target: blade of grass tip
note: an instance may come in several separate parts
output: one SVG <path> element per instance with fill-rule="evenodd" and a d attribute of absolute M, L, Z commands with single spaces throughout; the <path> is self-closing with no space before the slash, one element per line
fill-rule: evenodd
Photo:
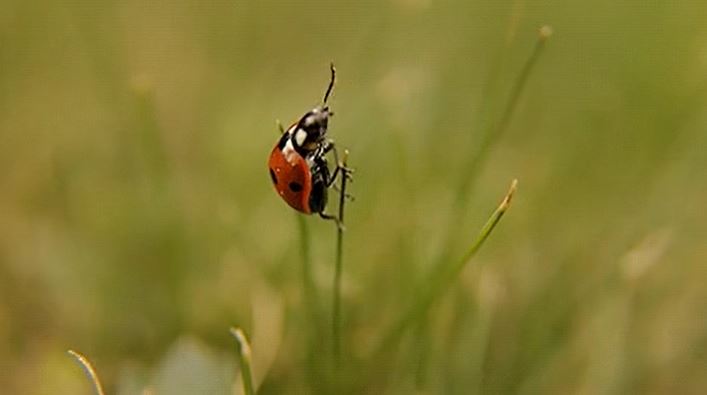
<path fill-rule="evenodd" d="M 475 255 L 490 235 L 509 207 L 517 187 L 517 180 L 513 180 L 507 193 L 500 204 L 487 220 L 474 241 L 461 258 L 433 275 L 431 279 L 427 282 L 428 286 L 413 303 L 409 309 L 400 317 L 382 339 L 374 355 L 380 355 L 391 348 L 411 325 L 423 318 L 430 307 L 444 292 L 459 275 L 464 267 Z"/>
<path fill-rule="evenodd" d="M 87 357 L 80 353 L 76 351 L 72 350 L 68 350 L 67 353 L 76 359 L 81 366 L 85 372 L 87 376 L 92 383 L 94 387 L 95 391 L 97 395 L 103 395 L 105 394 L 101 383 L 97 373 L 90 362 Z"/>
<path fill-rule="evenodd" d="M 461 180 L 457 201 L 465 202 L 470 192 L 470 187 L 480 169 L 481 165 L 485 160 L 495 142 L 498 141 L 507 129 L 531 74 L 545 46 L 547 39 L 552 35 L 553 31 L 550 26 L 546 25 L 539 29 L 538 36 L 533 49 L 520 72 L 516 77 L 511 88 L 506 104 L 500 116 L 498 121 L 489 125 L 489 130 L 482 135 L 482 139 L 477 150 L 477 154 L 470 157 L 468 162 L 464 168 L 467 169 Z M 468 174 L 472 171 L 472 177 Z"/>
<path fill-rule="evenodd" d="M 517 106 L 517 104 L 521 96 L 540 55 L 545 46 L 546 41 L 552 36 L 553 32 L 552 26 L 544 25 L 538 31 L 538 36 L 534 48 L 517 78 L 515 80 L 511 90 L 508 102 L 496 128 L 496 135 L 502 134 L 507 128 L 509 122 Z"/>
<path fill-rule="evenodd" d="M 245 395 L 253 395 L 255 394 L 252 376 L 251 362 L 252 358 L 250 345 L 243 331 L 239 328 L 231 327 L 230 330 L 231 335 L 235 338 L 238 344 L 238 350 L 241 374 L 243 385 L 243 390 Z"/>
<path fill-rule="evenodd" d="M 481 166 L 489 155 L 493 146 L 503 135 L 507 129 L 521 97 L 548 39 L 553 33 L 552 26 L 544 25 L 538 31 L 538 36 L 532 51 L 513 83 L 506 103 L 497 122 L 490 122 L 483 128 L 487 130 L 482 133 L 474 154 L 469 156 L 468 162 L 464 166 L 465 171 L 458 185 L 453 211 L 455 214 L 449 227 L 450 232 L 438 264 L 442 264 L 448 260 L 446 253 L 452 251 L 458 243 L 455 230 L 461 226 L 461 220 L 465 217 L 464 213 L 468 199 L 472 192 L 472 186 L 481 170 Z"/>
<path fill-rule="evenodd" d="M 335 366 L 339 367 L 341 354 L 341 278 L 343 267 L 343 243 L 345 202 L 346 200 L 346 190 L 347 182 L 350 176 L 349 170 L 346 166 L 349 152 L 345 149 L 341 164 L 337 164 L 342 172 L 339 197 L 339 207 L 337 233 L 336 255 L 335 268 L 333 291 L 332 316 L 333 354 Z"/>

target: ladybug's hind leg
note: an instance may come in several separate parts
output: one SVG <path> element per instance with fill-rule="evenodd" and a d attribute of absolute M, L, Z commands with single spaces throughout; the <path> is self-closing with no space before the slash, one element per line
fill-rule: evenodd
<path fill-rule="evenodd" d="M 345 230 L 345 228 L 343 224 L 337 216 L 331 215 L 326 213 L 322 211 L 318 213 L 321 218 L 327 220 L 331 220 L 335 222 L 337 227 L 341 230 Z"/>

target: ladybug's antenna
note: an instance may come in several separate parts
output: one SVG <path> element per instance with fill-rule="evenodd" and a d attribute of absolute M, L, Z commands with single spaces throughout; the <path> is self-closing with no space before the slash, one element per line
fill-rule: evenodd
<path fill-rule="evenodd" d="M 335 84 L 336 74 L 336 70 L 334 66 L 333 62 L 330 63 L 331 77 L 330 82 L 327 89 L 323 99 L 323 105 L 327 105 L 326 104 Z"/>

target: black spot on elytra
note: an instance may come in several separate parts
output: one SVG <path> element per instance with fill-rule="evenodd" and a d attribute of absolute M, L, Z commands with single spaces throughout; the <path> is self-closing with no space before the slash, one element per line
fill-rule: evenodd
<path fill-rule="evenodd" d="M 273 169 L 269 169 L 270 173 L 270 176 L 273 183 L 277 185 L 278 181 L 277 177 Z"/>
<path fill-rule="evenodd" d="M 302 184 L 301 184 L 297 182 L 290 182 L 289 185 L 288 184 L 290 190 L 294 192 L 298 192 L 302 191 L 303 187 Z"/>

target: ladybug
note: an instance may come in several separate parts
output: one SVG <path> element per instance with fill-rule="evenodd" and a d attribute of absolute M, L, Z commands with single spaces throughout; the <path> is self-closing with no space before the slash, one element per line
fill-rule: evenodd
<path fill-rule="evenodd" d="M 329 118 L 333 115 L 327 103 L 335 82 L 335 69 L 332 63 L 331 68 L 331 78 L 321 105 L 305 113 L 299 120 L 283 131 L 281 137 L 271 152 L 268 163 L 270 177 L 277 193 L 294 209 L 305 214 L 317 214 L 322 218 L 339 222 L 337 217 L 325 213 L 328 189 L 333 183 L 340 170 L 347 171 L 339 164 L 333 141 L 326 136 Z M 337 161 L 335 171 L 330 172 L 326 156 L 332 150 Z"/>

